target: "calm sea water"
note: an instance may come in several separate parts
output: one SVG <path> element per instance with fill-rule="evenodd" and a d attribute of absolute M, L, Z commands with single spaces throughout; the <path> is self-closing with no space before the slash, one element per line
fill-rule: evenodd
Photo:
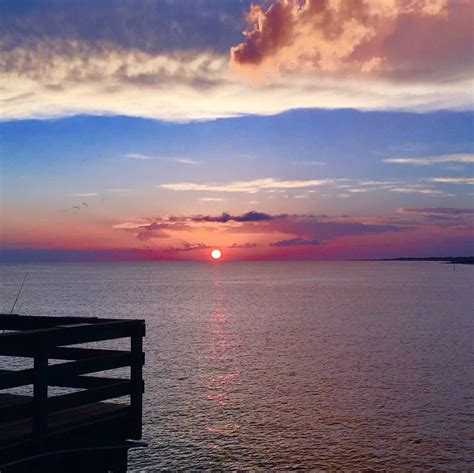
<path fill-rule="evenodd" d="M 25 271 L 31 272 L 16 311 L 34 315 L 76 315 L 147 319 L 144 415 L 144 439 L 150 447 L 131 454 L 130 469 L 150 471 L 157 469 L 244 469 L 248 470 L 289 469 L 409 469 L 474 470 L 474 338 L 473 297 L 474 268 L 433 263 L 358 262 L 330 263 L 148 263 L 0 265 L 0 311 L 9 311 Z"/>

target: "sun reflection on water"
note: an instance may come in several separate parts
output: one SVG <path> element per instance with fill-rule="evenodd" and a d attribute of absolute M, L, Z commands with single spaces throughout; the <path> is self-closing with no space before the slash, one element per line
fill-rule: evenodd
<path fill-rule="evenodd" d="M 237 344 L 235 334 L 230 334 L 232 327 L 232 322 L 223 293 L 222 284 L 216 272 L 212 284 L 212 309 L 207 320 L 208 344 L 207 358 L 209 365 L 209 377 L 206 381 L 207 392 L 205 397 L 210 405 L 212 414 L 209 415 L 206 427 L 207 437 L 210 448 L 217 448 L 214 443 L 216 437 L 235 435 L 241 427 L 236 418 L 241 406 L 241 402 L 237 395 L 240 382 L 240 373 L 236 363 L 236 358 L 234 352 Z"/>

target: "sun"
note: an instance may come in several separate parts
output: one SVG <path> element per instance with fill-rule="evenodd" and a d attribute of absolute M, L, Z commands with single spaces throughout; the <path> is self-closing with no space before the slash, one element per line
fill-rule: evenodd
<path fill-rule="evenodd" d="M 222 253 L 219 249 L 215 249 L 211 251 L 211 257 L 215 260 L 219 260 L 221 258 L 222 254 Z"/>

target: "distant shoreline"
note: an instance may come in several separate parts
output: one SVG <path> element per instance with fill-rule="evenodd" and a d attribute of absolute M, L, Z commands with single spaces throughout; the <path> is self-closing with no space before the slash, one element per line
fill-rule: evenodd
<path fill-rule="evenodd" d="M 427 257 L 423 258 L 419 257 L 408 257 L 390 258 L 380 259 L 364 260 L 367 261 L 424 261 L 443 262 L 447 264 L 461 264 L 474 265 L 474 256 L 464 256 L 462 257 Z"/>

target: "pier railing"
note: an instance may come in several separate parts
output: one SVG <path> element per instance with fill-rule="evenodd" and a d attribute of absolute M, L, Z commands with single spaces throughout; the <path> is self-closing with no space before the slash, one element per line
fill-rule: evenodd
<path fill-rule="evenodd" d="M 21 402 L 0 406 L 0 424 L 9 424 L 30 418 L 32 427 L 31 438 L 36 453 L 44 449 L 48 433 L 48 418 L 51 414 L 129 395 L 130 402 L 124 408 L 128 409 L 129 438 L 140 439 L 142 434 L 142 398 L 144 387 L 142 372 L 144 357 L 142 342 L 145 332 L 144 320 L 125 320 L 78 317 L 36 317 L 0 314 L 0 357 L 24 357 L 33 359 L 33 368 L 18 370 L 5 369 L 0 365 L 0 391 L 29 385 L 33 385 L 33 396 L 28 398 L 21 396 Z M 85 343 L 130 338 L 130 350 L 116 350 L 71 346 Z M 107 376 L 89 376 L 93 373 L 103 372 L 125 367 L 130 367 L 130 376 L 126 379 Z M 49 391 L 50 387 L 76 388 L 78 391 L 51 396 Z M 51 365 L 49 360 L 61 360 Z"/>

